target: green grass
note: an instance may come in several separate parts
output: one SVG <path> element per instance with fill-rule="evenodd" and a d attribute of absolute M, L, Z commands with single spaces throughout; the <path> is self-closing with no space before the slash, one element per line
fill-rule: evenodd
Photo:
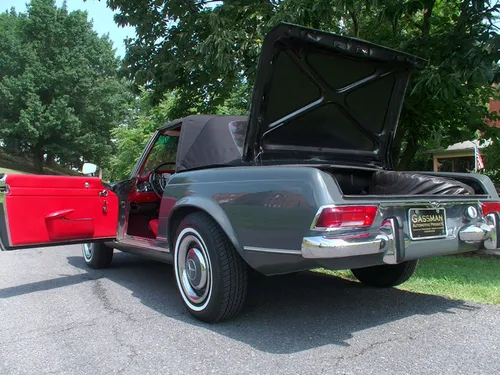
<path fill-rule="evenodd" d="M 6 168 L 0 167 L 0 173 L 15 174 L 25 174 L 25 172 L 20 171 Z"/>
<path fill-rule="evenodd" d="M 0 169 L 10 171 L 10 173 L 29 173 L 36 174 L 37 172 L 34 167 L 31 159 L 24 157 L 20 156 L 8 155 L 4 152 L 0 152 Z M 74 171 L 56 164 L 51 166 L 44 166 L 44 174 L 55 175 L 80 175 Z"/>
<path fill-rule="evenodd" d="M 428 258 L 421 260 L 416 272 L 410 280 L 396 288 L 418 293 L 438 295 L 452 299 L 500 305 L 500 259 L 492 257 L 485 258 L 473 257 L 450 257 Z M 356 280 L 350 271 L 330 271 L 321 269 L 316 271 L 351 280 Z"/>

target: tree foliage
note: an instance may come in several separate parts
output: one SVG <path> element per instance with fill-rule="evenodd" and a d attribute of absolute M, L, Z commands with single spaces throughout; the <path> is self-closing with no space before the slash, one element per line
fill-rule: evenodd
<path fill-rule="evenodd" d="M 412 76 L 396 137 L 394 156 L 402 170 L 414 167 L 424 158 L 419 153 L 428 145 L 445 145 L 472 137 L 477 129 L 486 130 L 483 119 L 489 115 L 487 104 L 493 92 L 492 83 L 498 81 L 499 38 L 494 22 L 500 8 L 493 1 L 483 0 L 260 0 L 253 1 L 237 0 L 214 1 L 202 0 L 162 0 L 151 2 L 136 0 L 107 0 L 108 5 L 119 12 L 115 19 L 118 24 L 136 26 L 137 38 L 128 41 L 124 67 L 125 73 L 139 85 L 152 90 L 152 102 L 158 103 L 165 92 L 176 91 L 178 100 L 171 113 L 176 117 L 184 115 L 193 109 L 199 112 L 231 111 L 227 102 L 237 94 L 240 98 L 239 105 L 248 101 L 264 34 L 279 21 L 291 22 L 364 39 L 420 56 L 428 60 L 426 67 Z"/>
<path fill-rule="evenodd" d="M 68 12 L 65 4 L 59 9 L 53 0 L 32 0 L 25 13 L 17 13 L 13 10 L 0 14 L 0 139 L 6 152 L 31 155 L 38 170 L 42 171 L 44 158 L 47 163 L 56 162 L 69 166 L 80 166 L 83 159 L 99 163 L 104 162 L 111 152 L 110 131 L 122 119 L 128 96 L 125 80 L 117 78 L 119 61 L 115 58 L 111 43 L 107 37 L 100 37 L 94 32 L 85 12 L 80 11 Z"/>
<path fill-rule="evenodd" d="M 127 178 L 142 152 L 144 148 L 156 129 L 172 118 L 172 110 L 177 103 L 175 94 L 165 94 L 162 100 L 156 105 L 151 104 L 151 99 L 152 93 L 141 88 L 140 94 L 135 100 L 135 104 L 131 107 L 126 120 L 119 126 L 112 130 L 112 136 L 114 147 L 113 155 L 110 160 L 109 167 L 106 171 L 106 178 L 113 180 L 119 180 Z"/>

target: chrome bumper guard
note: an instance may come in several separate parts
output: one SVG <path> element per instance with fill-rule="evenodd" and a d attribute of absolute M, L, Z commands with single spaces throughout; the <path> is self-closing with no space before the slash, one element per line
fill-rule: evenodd
<path fill-rule="evenodd" d="M 354 235 L 345 235 L 341 237 L 332 233 L 328 233 L 321 235 L 306 237 L 302 241 L 301 253 L 304 258 L 311 259 L 329 259 L 378 254 L 383 254 L 383 262 L 387 264 L 396 264 L 408 259 L 405 250 L 418 246 L 417 242 L 426 243 L 427 248 L 432 246 L 437 249 L 441 244 L 446 252 L 434 251 L 422 251 L 422 256 L 433 255 L 441 255 L 466 251 L 476 250 L 482 245 L 489 250 L 499 248 L 497 235 L 498 221 L 496 214 L 490 213 L 480 222 L 473 224 L 467 225 L 455 231 L 451 230 L 447 238 L 423 241 L 412 241 L 403 232 L 395 218 L 386 219 L 376 234 L 365 233 Z M 411 256 L 410 259 L 415 259 L 419 256 Z"/>

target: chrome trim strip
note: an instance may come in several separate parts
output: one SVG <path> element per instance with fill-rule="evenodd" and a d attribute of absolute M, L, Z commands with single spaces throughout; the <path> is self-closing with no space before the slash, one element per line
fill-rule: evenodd
<path fill-rule="evenodd" d="M 170 249 L 167 247 L 162 247 L 158 246 L 157 241 L 155 240 L 139 237 L 134 237 L 128 236 L 116 242 L 122 244 L 143 249 L 150 249 L 167 253 L 170 253 Z"/>
<path fill-rule="evenodd" d="M 431 200 L 428 199 L 416 201 L 402 202 L 380 202 L 379 205 L 381 208 L 394 207 L 405 207 L 419 205 L 426 205 L 426 207 L 413 207 L 416 208 L 437 208 L 442 206 L 459 205 L 457 204 L 463 205 L 468 204 L 470 205 L 479 204 L 484 201 L 491 201 L 488 199 L 466 200 L 455 199 L 457 200 L 450 200 L 447 198 L 440 198 L 443 199 L 448 199 L 448 200 L 433 199 Z"/>
<path fill-rule="evenodd" d="M 268 253 L 282 254 L 289 255 L 300 255 L 302 254 L 301 250 L 296 250 L 278 249 L 268 248 L 249 246 L 244 246 L 244 250 L 247 251 L 261 252 Z"/>
<path fill-rule="evenodd" d="M 335 205 L 323 205 L 319 207 L 316 213 L 310 226 L 310 230 L 319 231 L 325 230 L 328 228 L 321 229 L 323 228 L 316 228 L 316 224 L 323 209 L 331 207 L 335 207 Z"/>

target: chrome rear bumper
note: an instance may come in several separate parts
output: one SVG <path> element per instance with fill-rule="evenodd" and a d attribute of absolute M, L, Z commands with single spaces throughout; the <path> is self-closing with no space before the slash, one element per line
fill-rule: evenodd
<path fill-rule="evenodd" d="M 307 259 L 330 259 L 377 254 L 383 255 L 383 262 L 387 264 L 396 264 L 406 260 L 416 259 L 431 256 L 437 256 L 478 250 L 483 247 L 489 250 L 499 248 L 498 237 L 498 221 L 497 214 L 491 212 L 481 220 L 473 224 L 464 225 L 460 228 L 449 228 L 447 237 L 439 239 L 419 240 L 411 240 L 404 230 L 403 226 L 394 218 L 385 219 L 377 233 L 338 234 L 329 232 L 320 235 L 305 237 L 302 242 L 301 251 L 302 256 Z"/>

